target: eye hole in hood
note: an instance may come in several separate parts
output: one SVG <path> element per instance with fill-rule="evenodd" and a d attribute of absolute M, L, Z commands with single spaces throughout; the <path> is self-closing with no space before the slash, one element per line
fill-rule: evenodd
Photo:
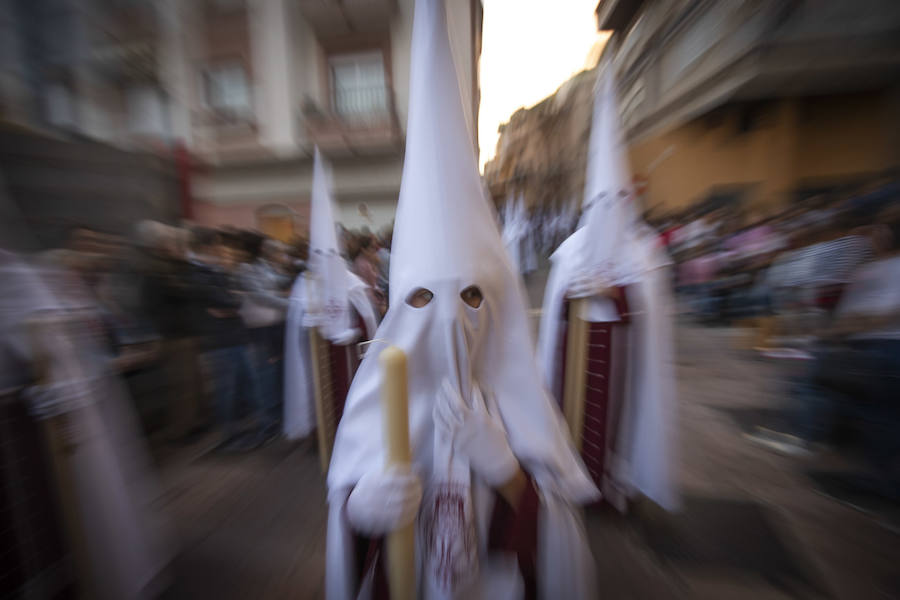
<path fill-rule="evenodd" d="M 407 304 L 415 308 L 421 308 L 427 305 L 434 297 L 433 293 L 428 289 L 419 287 L 415 289 L 407 296 L 406 301 Z"/>
<path fill-rule="evenodd" d="M 483 300 L 483 295 L 479 287 L 475 285 L 471 285 L 463 290 L 460 294 L 461 299 L 468 305 L 473 308 L 479 308 Z"/>

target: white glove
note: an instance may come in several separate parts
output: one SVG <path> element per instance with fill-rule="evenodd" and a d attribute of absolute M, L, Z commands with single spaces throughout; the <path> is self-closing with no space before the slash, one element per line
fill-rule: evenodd
<path fill-rule="evenodd" d="M 580 298 L 589 297 L 607 294 L 611 287 L 605 277 L 584 272 L 575 276 L 568 287 L 568 296 L 571 298 Z"/>
<path fill-rule="evenodd" d="M 394 466 L 386 470 L 369 472 L 360 479 L 349 496 L 347 503 L 347 515 L 354 528 L 363 533 L 370 535 L 382 535 L 395 530 L 413 521 L 417 514 L 422 497 L 422 486 L 419 479 L 408 466 Z"/>
<path fill-rule="evenodd" d="M 493 414 L 489 412 L 481 393 L 477 388 L 473 388 L 473 408 L 468 408 L 460 396 L 445 379 L 432 412 L 435 426 L 448 433 L 453 445 L 454 452 L 464 455 L 468 460 L 471 468 L 489 485 L 496 488 L 508 482 L 516 473 L 519 468 L 519 464 L 509 445 L 504 428 L 499 420 L 499 411 L 493 406 Z"/>
<path fill-rule="evenodd" d="M 350 328 L 338 334 L 338 335 L 331 340 L 335 345 L 346 345 L 359 339 L 361 332 L 358 328 Z"/>

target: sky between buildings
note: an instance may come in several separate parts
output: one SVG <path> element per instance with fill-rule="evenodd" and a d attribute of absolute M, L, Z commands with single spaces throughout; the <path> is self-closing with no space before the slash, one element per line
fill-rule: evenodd
<path fill-rule="evenodd" d="M 483 0 L 483 44 L 480 62 L 481 101 L 479 115 L 480 167 L 495 155 L 498 129 L 519 107 L 530 107 L 554 92 L 568 78 L 595 62 L 598 49 L 608 36 L 597 31 L 595 15 L 597 0 Z"/>

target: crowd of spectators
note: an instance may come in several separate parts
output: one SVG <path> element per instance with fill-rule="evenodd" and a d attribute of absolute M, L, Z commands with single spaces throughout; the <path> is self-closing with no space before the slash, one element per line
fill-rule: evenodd
<path fill-rule="evenodd" d="M 179 226 L 144 220 L 136 226 L 131 239 L 82 227 L 72 229 L 65 247 L 45 252 L 43 258 L 81 280 L 81 289 L 87 289 L 103 317 L 97 335 L 101 336 L 115 367 L 128 384 L 146 433 L 165 441 L 186 441 L 217 428 L 221 435 L 217 451 L 234 452 L 254 449 L 277 438 L 281 430 L 284 328 L 292 283 L 305 270 L 307 249 L 304 239 L 288 245 L 252 230 Z M 386 309 L 390 232 L 378 237 L 366 231 L 340 230 L 349 268 L 372 288 L 371 300 L 381 315 Z"/>
<path fill-rule="evenodd" d="M 677 266 L 675 284 L 685 311 L 706 322 L 730 323 L 743 318 L 773 314 L 805 304 L 825 309 L 833 308 L 857 267 L 869 259 L 892 250 L 900 230 L 900 182 L 888 179 L 880 179 L 856 189 L 810 195 L 794 202 L 788 208 L 763 214 L 758 212 L 742 212 L 733 205 L 689 211 L 660 225 L 661 238 Z"/>
<path fill-rule="evenodd" d="M 858 458 L 851 479 L 853 489 L 896 501 L 900 500 L 900 410 L 896 400 L 900 386 L 900 181 L 885 176 L 858 187 L 804 198 L 782 211 L 760 219 L 743 218 L 728 207 L 689 215 L 678 225 L 663 225 L 661 236 L 676 264 L 676 285 L 684 314 L 703 323 L 752 325 L 751 345 L 758 358 L 775 361 L 785 375 L 782 417 L 757 428 L 751 439 L 782 452 L 810 456 L 837 449 L 841 456 Z"/>

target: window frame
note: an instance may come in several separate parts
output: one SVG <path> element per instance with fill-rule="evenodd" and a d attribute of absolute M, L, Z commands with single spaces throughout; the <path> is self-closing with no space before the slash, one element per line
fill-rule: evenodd
<path fill-rule="evenodd" d="M 203 68 L 201 74 L 201 83 L 203 106 L 213 114 L 231 121 L 252 121 L 255 114 L 251 71 L 243 57 L 219 57 L 207 63 Z M 214 104 L 211 92 L 214 73 L 235 67 L 239 68 L 243 75 L 246 97 L 246 105 L 239 109 L 230 106 Z"/>
<path fill-rule="evenodd" d="M 364 120 L 370 117 L 382 117 L 389 114 L 390 106 L 386 71 L 383 52 L 378 49 L 332 54 L 328 56 L 328 75 L 331 83 L 330 90 L 329 107 L 331 111 L 343 119 L 352 120 L 357 117 Z M 339 102 L 338 78 L 336 69 L 343 65 L 357 66 L 357 76 L 360 72 L 359 65 L 365 65 L 370 59 L 374 65 L 376 57 L 381 73 L 381 90 L 385 93 L 380 107 L 376 107 L 374 101 L 370 110 L 355 112 L 342 112 Z M 358 85 L 357 90 L 365 89 Z"/>
<path fill-rule="evenodd" d="M 396 112 L 393 82 L 392 59 L 389 31 L 371 34 L 355 34 L 320 40 L 320 80 L 323 96 L 321 106 L 328 106 L 328 111 L 342 119 L 346 118 L 337 112 L 336 103 L 336 88 L 331 64 L 333 59 L 356 54 L 380 53 L 383 71 L 383 78 L 385 93 L 385 109 L 383 114 L 374 116 L 393 119 Z"/>

